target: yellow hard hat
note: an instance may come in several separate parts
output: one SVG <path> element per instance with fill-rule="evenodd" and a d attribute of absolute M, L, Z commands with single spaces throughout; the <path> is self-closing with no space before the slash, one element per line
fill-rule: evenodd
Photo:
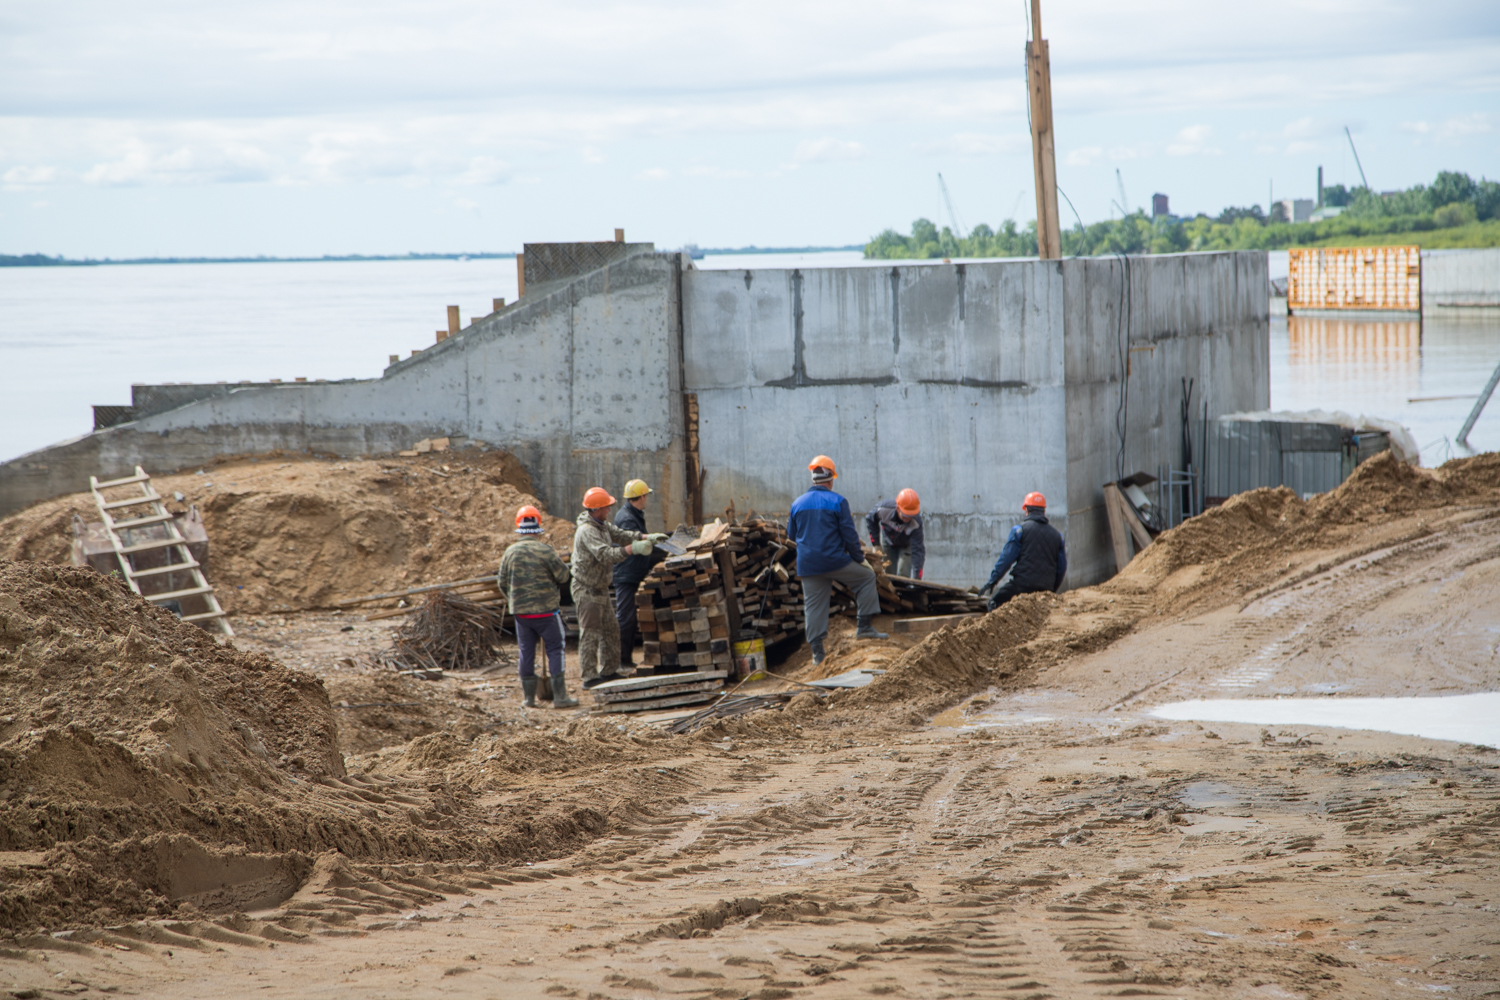
<path fill-rule="evenodd" d="M 633 479 L 627 483 L 624 489 L 623 494 L 627 500 L 631 500 L 651 494 L 653 492 L 643 480 L 637 479 Z"/>

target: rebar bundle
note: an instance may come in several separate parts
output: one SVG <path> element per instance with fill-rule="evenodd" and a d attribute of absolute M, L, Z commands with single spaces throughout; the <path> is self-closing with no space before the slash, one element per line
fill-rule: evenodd
<path fill-rule="evenodd" d="M 436 591 L 427 595 L 424 605 L 408 617 L 396 632 L 391 651 L 385 659 L 399 670 L 461 671 L 478 669 L 502 657 L 501 643 L 504 608 L 493 604 L 480 604 L 447 591 Z"/>

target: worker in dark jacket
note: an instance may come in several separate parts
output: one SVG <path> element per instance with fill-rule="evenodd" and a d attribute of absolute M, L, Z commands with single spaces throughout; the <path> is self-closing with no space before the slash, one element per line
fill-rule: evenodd
<path fill-rule="evenodd" d="M 640 584 L 659 560 L 657 550 L 648 555 L 633 555 L 614 566 L 612 573 L 616 616 L 620 633 L 620 665 L 623 673 L 633 668 L 633 651 L 639 632 L 635 600 Z M 616 526 L 627 531 L 648 534 L 644 515 L 647 499 L 653 492 L 643 480 L 635 479 L 627 483 L 623 492 L 626 501 L 615 517 Z"/>
<path fill-rule="evenodd" d="M 1054 592 L 1060 590 L 1066 574 L 1067 562 L 1064 540 L 1059 532 L 1049 524 L 1045 512 L 1046 500 L 1040 492 L 1031 492 L 1023 501 L 1024 521 L 1012 528 L 987 584 L 980 590 L 981 594 L 994 588 L 1009 570 L 1011 575 L 1004 585 L 995 590 L 987 603 L 991 611 L 1019 594 L 1042 591 Z"/>
<path fill-rule="evenodd" d="M 866 515 L 864 525 L 872 546 L 879 546 L 886 560 L 889 572 L 896 575 L 921 579 L 925 560 L 925 545 L 919 497 L 915 490 L 908 488 L 900 491 L 894 500 L 884 500 Z"/>
<path fill-rule="evenodd" d="M 847 500 L 831 490 L 830 482 L 837 477 L 835 464 L 828 456 L 818 455 L 809 465 L 814 485 L 792 504 L 787 531 L 797 550 L 797 572 L 801 580 L 804 599 L 805 633 L 816 663 L 821 663 L 826 655 L 823 641 L 827 634 L 830 597 L 833 583 L 839 581 L 854 591 L 857 601 L 857 639 L 885 639 L 887 634 L 876 631 L 871 621 L 880 611 L 875 572 L 865 563 L 864 553 Z"/>

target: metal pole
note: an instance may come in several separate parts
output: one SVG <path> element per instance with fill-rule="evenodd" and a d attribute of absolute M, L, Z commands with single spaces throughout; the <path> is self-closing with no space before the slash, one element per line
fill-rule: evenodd
<path fill-rule="evenodd" d="M 1497 365 L 1458 434 L 1457 439 L 1458 443 L 1468 446 L 1467 437 L 1481 413 L 1500 381 L 1500 365 Z"/>

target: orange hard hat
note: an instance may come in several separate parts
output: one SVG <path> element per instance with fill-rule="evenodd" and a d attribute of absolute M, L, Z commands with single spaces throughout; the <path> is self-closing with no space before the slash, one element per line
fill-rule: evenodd
<path fill-rule="evenodd" d="M 921 509 L 919 496 L 913 489 L 907 488 L 902 490 L 896 495 L 895 503 L 899 512 L 909 517 L 917 515 Z"/>
<path fill-rule="evenodd" d="M 813 471 L 819 468 L 827 469 L 832 474 L 833 478 L 837 478 L 837 471 L 834 461 L 826 455 L 818 455 L 811 460 L 808 467 L 809 471 Z"/>
<path fill-rule="evenodd" d="M 611 506 L 617 503 L 616 499 L 601 487 L 591 487 L 586 491 L 583 501 L 583 507 L 592 510 Z"/>
<path fill-rule="evenodd" d="M 1034 491 L 1026 495 L 1023 501 L 1023 508 L 1040 508 L 1045 509 L 1047 505 L 1044 495 L 1039 492 Z"/>
<path fill-rule="evenodd" d="M 541 512 L 535 507 L 528 504 L 519 509 L 516 515 L 516 528 L 519 533 L 532 534 L 542 534 L 541 519 Z"/>

